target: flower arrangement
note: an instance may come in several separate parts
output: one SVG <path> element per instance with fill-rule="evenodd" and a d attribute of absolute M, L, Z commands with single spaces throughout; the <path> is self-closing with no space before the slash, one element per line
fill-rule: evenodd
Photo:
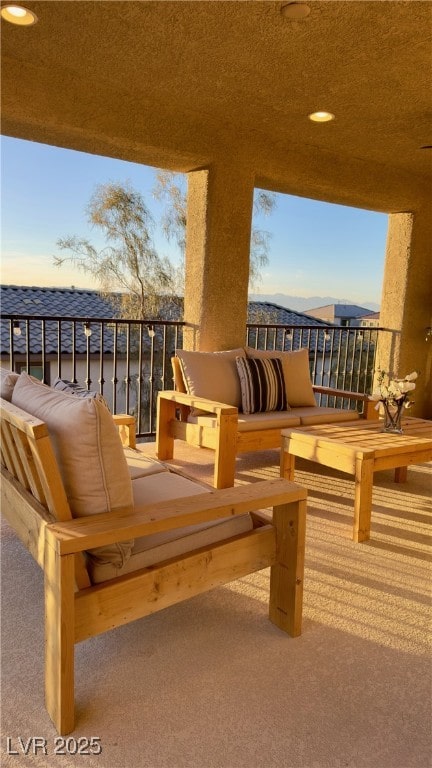
<path fill-rule="evenodd" d="M 415 389 L 415 382 L 418 376 L 417 372 L 413 372 L 407 375 L 403 379 L 391 378 L 389 374 L 380 370 L 378 377 L 378 388 L 374 391 L 370 397 L 371 400 L 378 401 L 376 407 L 379 408 L 379 402 L 387 403 L 387 405 L 394 406 L 402 405 L 407 409 L 414 403 L 409 398 L 409 393 Z"/>
<path fill-rule="evenodd" d="M 390 374 L 384 371 L 379 370 L 378 375 L 378 387 L 370 396 L 370 400 L 377 401 L 376 409 L 379 409 L 381 403 L 383 404 L 385 425 L 384 426 L 385 431 L 402 433 L 400 422 L 403 408 L 408 408 L 412 405 L 414 401 L 410 400 L 409 393 L 415 389 L 415 382 L 418 376 L 418 372 L 414 371 L 403 378 L 390 378 Z"/>

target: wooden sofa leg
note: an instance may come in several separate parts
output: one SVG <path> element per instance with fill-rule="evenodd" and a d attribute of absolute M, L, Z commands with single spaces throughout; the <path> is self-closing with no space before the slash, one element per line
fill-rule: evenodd
<path fill-rule="evenodd" d="M 159 395 L 157 403 L 157 423 L 156 446 L 156 454 L 159 460 L 168 460 L 173 458 L 174 450 L 174 439 L 170 434 L 170 422 L 175 419 L 176 404 L 160 396 Z"/>
<path fill-rule="evenodd" d="M 74 728 L 74 555 L 60 557 L 56 551 L 46 542 L 45 553 L 45 696 L 47 710 L 59 734 L 64 735 L 70 733 Z"/>
<path fill-rule="evenodd" d="M 306 500 L 299 501 L 274 507 L 273 514 L 273 522 L 276 528 L 277 550 L 277 563 L 271 567 L 270 582 L 270 599 L 269 618 L 278 627 L 294 637 L 301 634 L 303 591 L 305 540 L 306 516 Z"/>

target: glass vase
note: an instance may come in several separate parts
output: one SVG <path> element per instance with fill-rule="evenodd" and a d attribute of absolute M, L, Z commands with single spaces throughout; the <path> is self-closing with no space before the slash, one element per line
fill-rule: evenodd
<path fill-rule="evenodd" d="M 399 403 L 395 404 L 391 404 L 384 402 L 382 403 L 383 407 L 384 422 L 382 431 L 387 433 L 402 434 L 403 430 L 402 429 L 401 421 L 404 405 L 403 400 Z"/>

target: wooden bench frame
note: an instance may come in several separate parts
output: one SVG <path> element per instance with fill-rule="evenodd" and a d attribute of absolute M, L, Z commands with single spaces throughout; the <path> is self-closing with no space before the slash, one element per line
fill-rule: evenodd
<path fill-rule="evenodd" d="M 306 490 L 293 483 L 280 478 L 170 501 L 76 519 L 72 517 L 46 424 L 6 401 L 1 400 L 2 513 L 45 573 L 45 693 L 47 710 L 58 732 L 65 735 L 74 729 L 74 645 L 81 641 L 263 568 L 271 566 L 269 617 L 274 624 L 295 638 L 301 631 L 306 507 Z M 95 586 L 90 584 L 83 553 L 91 548 L 202 522 L 251 512 L 256 526 L 252 531 Z M 272 525 L 264 524 L 257 510 L 273 506 Z M 133 431 L 131 417 L 118 417 L 117 422 L 128 432 Z"/>
<path fill-rule="evenodd" d="M 281 428 L 248 430 L 243 432 L 238 430 L 238 408 L 185 393 L 183 379 L 178 358 L 173 357 L 172 361 L 176 391 L 162 391 L 158 393 L 156 448 L 158 458 L 163 461 L 172 459 L 174 455 L 174 439 L 180 439 L 195 447 L 207 448 L 215 451 L 214 488 L 227 488 L 234 485 L 235 469 L 235 461 L 237 454 L 244 452 L 267 450 L 281 447 Z M 363 418 L 377 419 L 378 415 L 375 409 L 376 403 L 372 402 L 367 394 L 352 392 L 314 385 L 313 389 L 315 393 L 338 397 L 362 403 L 364 409 Z M 192 407 L 216 416 L 216 427 L 189 423 L 187 419 Z"/>

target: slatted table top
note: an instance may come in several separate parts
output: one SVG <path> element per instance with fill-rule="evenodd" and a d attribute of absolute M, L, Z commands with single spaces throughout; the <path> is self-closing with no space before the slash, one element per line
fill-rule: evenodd
<path fill-rule="evenodd" d="M 365 420 L 331 424 L 324 424 L 308 427 L 284 429 L 281 433 L 285 443 L 292 443 L 298 440 L 319 443 L 332 443 L 354 450 L 372 451 L 377 455 L 401 453 L 432 448 L 432 421 L 414 417 L 405 417 L 402 421 L 403 434 L 387 433 L 383 431 L 382 421 L 369 421 Z"/>

